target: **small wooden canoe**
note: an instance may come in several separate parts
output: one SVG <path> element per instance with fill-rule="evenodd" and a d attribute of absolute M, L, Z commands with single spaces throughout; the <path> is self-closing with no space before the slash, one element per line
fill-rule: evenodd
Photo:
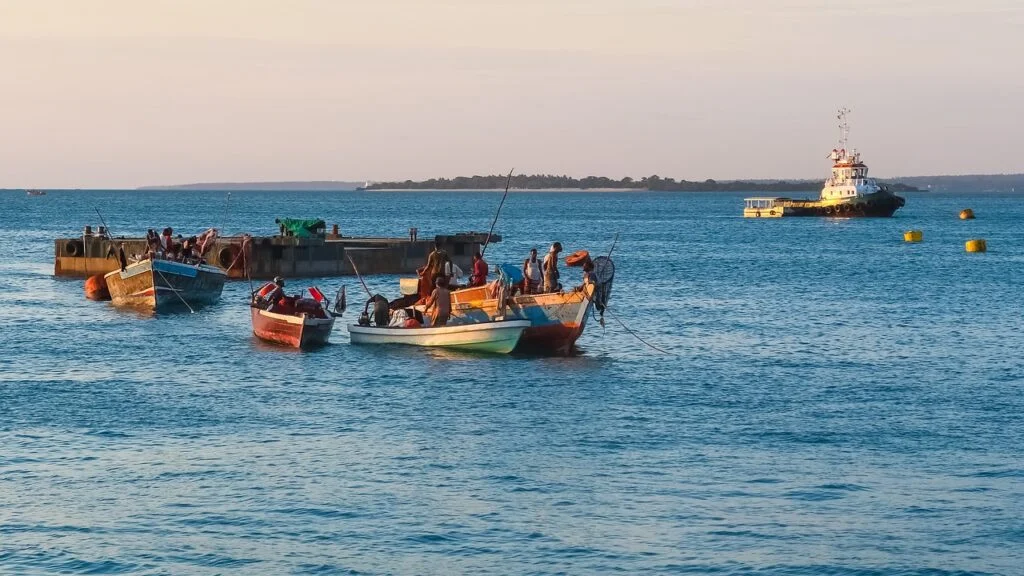
<path fill-rule="evenodd" d="M 439 347 L 471 351 L 495 353 L 510 353 L 516 346 L 523 333 L 532 324 L 527 320 L 505 320 L 436 327 L 420 327 L 414 328 L 349 325 L 348 330 L 352 344 L 396 344 L 431 347 Z"/>
<path fill-rule="evenodd" d="M 326 345 L 334 325 L 335 318 L 329 314 L 322 318 L 303 313 L 293 314 L 286 314 L 271 312 L 251 305 L 251 315 L 253 331 L 255 336 L 265 341 L 303 349 Z"/>

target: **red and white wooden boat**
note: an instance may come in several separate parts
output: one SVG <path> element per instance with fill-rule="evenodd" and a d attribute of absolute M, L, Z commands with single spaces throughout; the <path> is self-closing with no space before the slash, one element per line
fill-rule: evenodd
<path fill-rule="evenodd" d="M 301 349 L 313 348 L 327 344 L 335 322 L 335 314 L 326 308 L 322 294 L 315 287 L 309 290 L 315 298 L 284 298 L 269 310 L 262 307 L 255 297 L 250 305 L 253 334 L 258 338 L 265 341 Z"/>

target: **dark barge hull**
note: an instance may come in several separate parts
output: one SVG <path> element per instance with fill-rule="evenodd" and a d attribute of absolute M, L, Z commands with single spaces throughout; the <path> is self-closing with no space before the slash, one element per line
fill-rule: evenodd
<path fill-rule="evenodd" d="M 426 263 L 426 259 L 435 244 L 447 252 L 455 264 L 464 270 L 471 270 L 473 252 L 479 250 L 487 235 L 483 233 L 469 232 L 431 237 L 427 239 L 351 237 L 335 236 L 304 238 L 281 236 L 251 238 L 246 251 L 242 250 L 243 239 L 239 237 L 220 237 L 207 256 L 208 263 L 224 270 L 229 278 L 240 279 L 246 277 L 246 267 L 254 279 L 268 279 L 280 276 L 289 278 L 342 276 L 355 274 L 350 258 L 360 274 L 413 274 Z M 121 268 L 115 255 L 118 244 L 124 243 L 126 255 L 143 254 L 146 250 L 145 238 L 115 238 L 86 234 L 78 237 L 57 239 L 54 245 L 54 276 L 84 277 L 111 272 Z M 500 241 L 500 236 L 492 235 L 490 242 Z"/>

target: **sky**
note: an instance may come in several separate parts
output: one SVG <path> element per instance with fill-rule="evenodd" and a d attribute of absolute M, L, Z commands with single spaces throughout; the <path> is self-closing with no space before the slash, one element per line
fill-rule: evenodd
<path fill-rule="evenodd" d="M 877 176 L 1024 172 L 1019 135 L 1024 131 L 1024 33 L 1024 2 L 1017 0 L 474 0 L 0 0 L 0 187 L 115 188 L 194 182 L 306 180 L 397 180 L 508 172 L 640 177 L 654 175 L 692 180 L 752 178 L 824 178 L 830 169 L 825 155 L 837 144 L 836 108 L 850 107 L 851 139 Z"/>

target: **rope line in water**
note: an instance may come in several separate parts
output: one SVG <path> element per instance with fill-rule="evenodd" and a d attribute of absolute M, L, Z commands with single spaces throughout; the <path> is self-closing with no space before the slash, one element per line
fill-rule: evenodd
<path fill-rule="evenodd" d="M 175 289 L 168 279 L 163 275 L 162 271 L 154 267 L 153 269 L 158 273 L 172 291 L 185 305 L 190 311 L 190 313 L 194 313 L 195 311 L 181 295 L 177 289 Z M 156 288 L 154 285 L 154 292 L 156 292 Z"/>
<path fill-rule="evenodd" d="M 610 309 L 606 308 L 605 312 L 621 325 L 624 330 L 645 345 L 663 354 L 673 356 L 678 356 L 677 354 L 671 353 L 664 350 L 646 341 L 634 331 L 628 327 L 625 323 L 612 313 Z"/>

